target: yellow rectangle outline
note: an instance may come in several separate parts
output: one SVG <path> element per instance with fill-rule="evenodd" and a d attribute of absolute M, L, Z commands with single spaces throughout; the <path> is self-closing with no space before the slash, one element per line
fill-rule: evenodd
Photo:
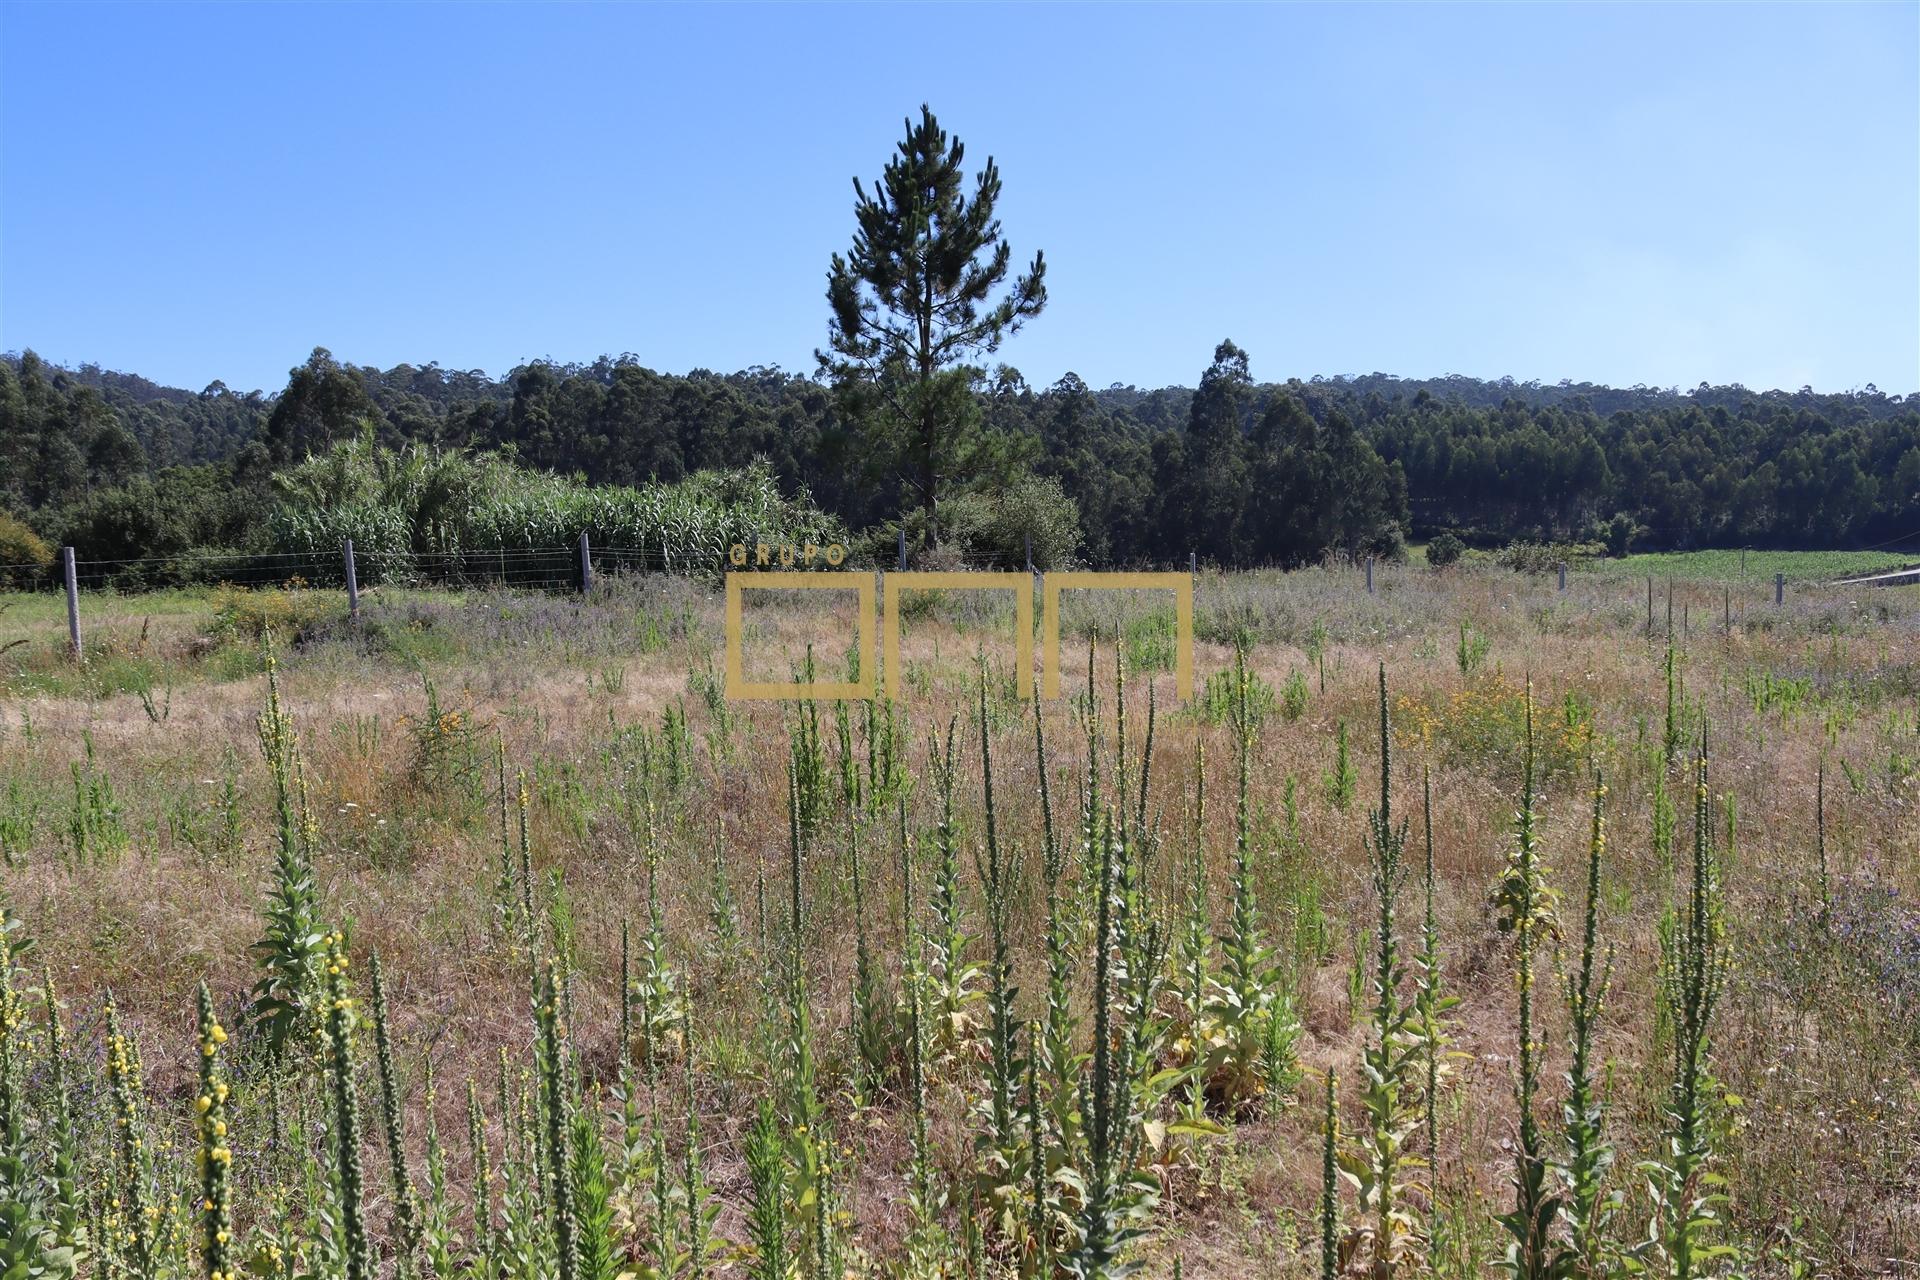
<path fill-rule="evenodd" d="M 1024 572 L 908 571 L 883 575 L 883 647 L 886 692 L 896 699 L 905 691 L 900 653 L 899 599 L 901 590 L 1012 590 L 1015 594 L 1015 639 L 1016 689 L 1019 697 L 1030 700 L 1033 695 L 1033 621 L 1032 576 Z"/>
<path fill-rule="evenodd" d="M 1042 581 L 1043 613 L 1042 697 L 1051 701 L 1060 697 L 1060 594 L 1063 589 L 1170 589 L 1175 592 L 1176 626 L 1176 696 L 1183 699 L 1193 696 L 1193 580 L 1188 572 L 1163 572 L 1062 572 L 1045 574 Z"/>
<path fill-rule="evenodd" d="M 854 571 L 803 571 L 727 572 L 725 584 L 725 697 L 737 700 L 866 700 L 874 698 L 875 676 L 873 621 L 877 591 L 871 574 Z M 797 682 L 747 681 L 744 676 L 743 590 L 784 588 L 856 590 L 859 602 L 856 629 L 862 678 L 851 682 L 801 681 Z"/>

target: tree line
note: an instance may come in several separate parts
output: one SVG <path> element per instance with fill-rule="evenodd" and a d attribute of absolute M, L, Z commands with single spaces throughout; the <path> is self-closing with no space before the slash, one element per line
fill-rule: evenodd
<path fill-rule="evenodd" d="M 966 389 L 987 447 L 943 507 L 944 541 L 980 558 L 1016 555 L 1033 534 L 1041 556 L 1107 565 L 1179 562 L 1190 549 L 1219 564 L 1292 564 L 1343 551 L 1392 554 L 1402 539 L 1452 531 L 1471 544 L 1596 538 L 1617 513 L 1627 516 L 1642 547 L 1865 546 L 1920 535 L 1920 402 L 1874 391 L 1827 394 L 1703 386 L 1689 393 L 1452 379 L 1418 383 L 1381 376 L 1255 383 L 1246 351 L 1226 342 L 1192 387 L 1093 389 L 1074 374 L 1039 389 L 1005 366 Z M 277 394 L 237 393 L 218 383 L 194 394 L 92 366 L 57 368 L 29 352 L 0 359 L 0 507 L 52 545 L 70 543 L 95 560 L 170 555 L 198 547 L 248 551 L 270 546 L 275 474 L 368 433 L 382 447 L 495 452 L 522 465 L 599 485 L 645 486 L 764 459 L 783 486 L 885 545 L 903 518 L 918 542 L 923 531 L 908 488 L 877 481 L 861 460 L 868 438 L 829 383 L 772 368 L 663 375 L 628 355 L 574 366 L 534 361 L 500 378 L 427 366 L 359 367 L 317 349 Z"/>

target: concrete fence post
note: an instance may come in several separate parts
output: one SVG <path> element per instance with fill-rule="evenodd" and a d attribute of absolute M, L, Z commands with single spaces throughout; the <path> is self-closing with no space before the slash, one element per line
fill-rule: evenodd
<path fill-rule="evenodd" d="M 1369 554 L 1365 561 L 1365 580 L 1366 590 L 1369 595 L 1374 594 L 1374 569 L 1375 557 Z"/>
<path fill-rule="evenodd" d="M 343 552 L 344 570 L 350 617 L 357 618 L 359 607 L 359 592 L 354 551 L 352 539 L 344 539 Z"/>
<path fill-rule="evenodd" d="M 579 539 L 580 577 L 582 595 L 592 592 L 593 577 L 589 536 L 583 529 Z"/>
<path fill-rule="evenodd" d="M 64 546 L 62 550 L 62 556 L 71 656 L 79 661 L 83 656 L 82 637 L 79 615 L 77 571 L 75 549 L 71 546 Z"/>
<path fill-rule="evenodd" d="M 1557 576 L 1558 580 L 1557 591 L 1564 593 L 1566 589 L 1566 585 L 1567 565 L 1565 561 L 1560 561 L 1557 567 Z"/>
<path fill-rule="evenodd" d="M 1784 596 L 1784 572 L 1777 572 L 1775 576 L 1775 590 L 1774 603 L 1776 607 L 1783 604 Z"/>

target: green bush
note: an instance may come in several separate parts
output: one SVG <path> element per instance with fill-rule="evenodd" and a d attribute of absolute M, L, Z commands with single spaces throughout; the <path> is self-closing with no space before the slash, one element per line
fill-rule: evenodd
<path fill-rule="evenodd" d="M 1449 566 L 1459 561 L 1465 553 L 1466 547 L 1460 538 L 1449 531 L 1440 534 L 1427 544 L 1426 555 L 1428 563 L 1437 568 Z"/>
<path fill-rule="evenodd" d="M 11 516 L 0 512 L 0 588 L 10 589 L 31 586 L 40 580 L 54 560 L 53 549 L 24 523 Z"/>
<path fill-rule="evenodd" d="M 213 602 L 215 636 L 223 640 L 242 640 L 258 644 L 270 631 L 278 643 L 295 643 L 302 639 L 328 615 L 334 596 L 297 585 L 253 591 L 225 584 L 216 590 Z"/>
<path fill-rule="evenodd" d="M 1604 540 L 1608 557 L 1617 559 L 1626 557 L 1630 551 L 1631 542 L 1637 531 L 1635 523 L 1631 517 L 1622 511 L 1616 514 L 1604 528 Z"/>

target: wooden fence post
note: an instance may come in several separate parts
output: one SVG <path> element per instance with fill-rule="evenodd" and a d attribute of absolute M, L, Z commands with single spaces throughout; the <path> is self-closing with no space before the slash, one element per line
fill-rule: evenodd
<path fill-rule="evenodd" d="M 593 582 L 589 536 L 584 529 L 579 538 L 580 575 L 582 595 L 592 592 Z"/>
<path fill-rule="evenodd" d="M 353 542 L 349 538 L 344 540 L 343 554 L 346 586 L 349 604 L 350 618 L 357 618 L 359 606 L 359 593 Z"/>
<path fill-rule="evenodd" d="M 1369 595 L 1374 594 L 1374 556 L 1368 555 L 1365 561 L 1365 578 L 1366 590 Z"/>
<path fill-rule="evenodd" d="M 1566 581 L 1567 565 L 1565 561 L 1560 561 L 1557 567 L 1558 586 L 1557 587 L 1558 591 L 1564 593 L 1566 589 Z"/>
<path fill-rule="evenodd" d="M 70 654 L 76 660 L 83 660 L 82 635 L 79 617 L 77 572 L 75 549 L 71 546 L 64 546 L 62 554 L 70 643 Z"/>
<path fill-rule="evenodd" d="M 1776 606 L 1782 605 L 1784 597 L 1784 572 L 1777 572 L 1775 576 L 1775 597 L 1774 602 Z"/>

